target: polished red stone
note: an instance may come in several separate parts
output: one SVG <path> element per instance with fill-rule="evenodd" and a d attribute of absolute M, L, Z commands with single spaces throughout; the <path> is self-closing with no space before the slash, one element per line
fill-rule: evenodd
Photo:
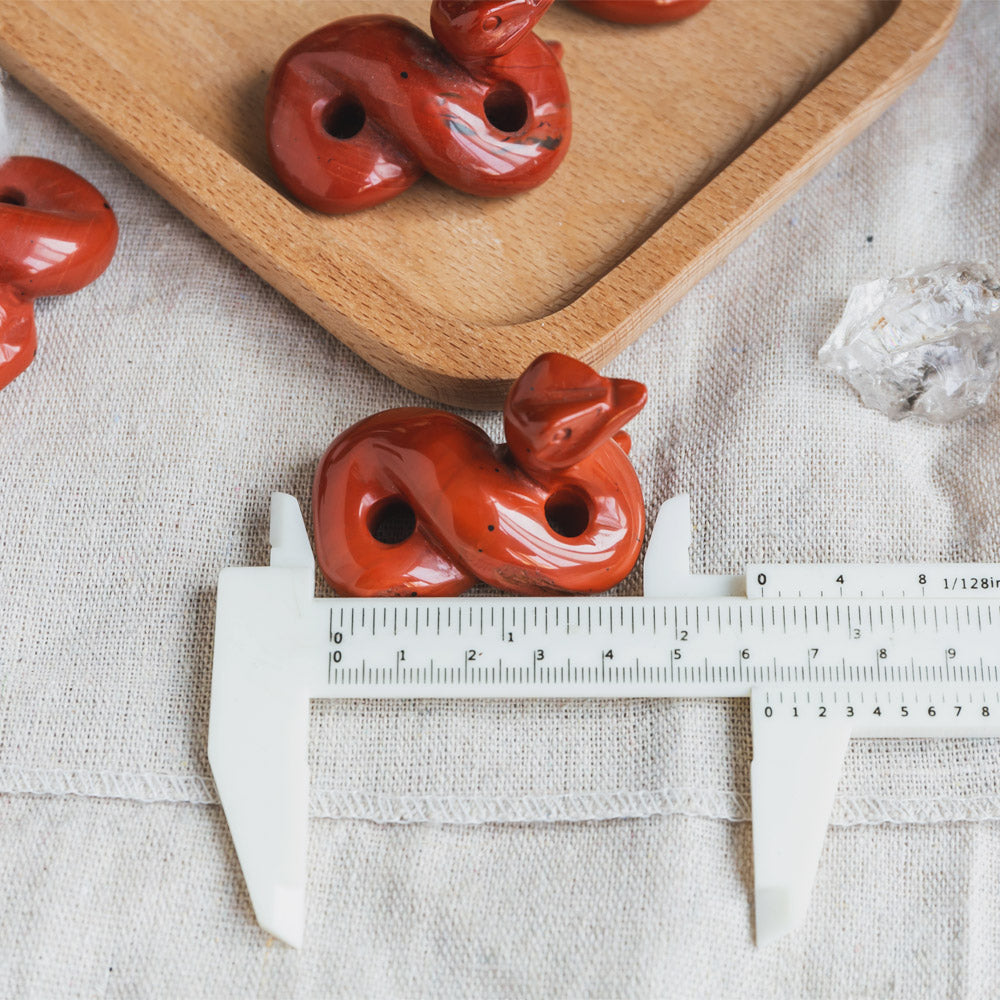
<path fill-rule="evenodd" d="M 117 243 L 118 229 L 114 214 L 97 190 L 73 171 L 49 160 L 30 157 L 14 157 L 0 163 L 0 389 L 22 373 L 34 357 L 36 346 L 33 300 L 39 297 L 66 294 L 79 290 L 98 277 L 110 263 Z"/>
<path fill-rule="evenodd" d="M 707 5 L 710 0 L 570 0 L 575 6 L 597 17 L 614 22 L 628 24 L 654 24 L 681 20 L 697 12 Z"/>
<path fill-rule="evenodd" d="M 431 24 L 437 43 L 405 19 L 388 15 L 356 16 L 334 22 L 301 39 L 282 56 L 271 78 L 266 105 L 267 138 L 271 161 L 280 181 L 293 196 L 319 212 L 342 213 L 377 205 L 407 189 L 426 171 L 453 187 L 476 196 L 502 196 L 524 191 L 545 182 L 562 160 L 569 144 L 571 128 L 568 87 L 560 65 L 561 46 L 540 40 L 531 29 L 553 0 L 438 0 L 432 5 Z"/>
<path fill-rule="evenodd" d="M 507 444 L 495 444 L 477 425 L 452 414 L 428 408 L 393 409 L 360 421 L 335 439 L 318 465 L 313 498 L 316 549 L 321 570 L 338 594 L 354 596 L 456 595 L 479 581 L 520 594 L 593 593 L 622 581 L 636 562 L 644 534 L 644 505 L 639 481 L 628 458 L 629 438 L 621 429 L 646 403 L 646 387 L 635 381 L 603 378 L 581 362 L 557 353 L 538 357 L 512 387 L 503 410 Z"/>

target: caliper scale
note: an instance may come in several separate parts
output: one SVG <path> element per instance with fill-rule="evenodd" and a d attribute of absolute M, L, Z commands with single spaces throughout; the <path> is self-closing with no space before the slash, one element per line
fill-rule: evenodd
<path fill-rule="evenodd" d="M 645 556 L 643 598 L 316 599 L 313 556 L 297 502 L 290 495 L 272 495 L 269 567 L 224 569 L 219 579 L 209 741 L 211 766 L 258 920 L 264 929 L 295 947 L 302 944 L 306 890 L 309 700 L 316 698 L 496 698 L 749 697 L 752 726 L 751 798 L 757 944 L 763 945 L 795 928 L 807 908 L 849 737 L 991 736 L 1000 734 L 1000 566 L 937 564 L 902 566 L 816 565 L 752 565 L 745 576 L 695 576 L 689 572 L 690 516 L 688 497 L 676 497 L 662 506 Z"/>

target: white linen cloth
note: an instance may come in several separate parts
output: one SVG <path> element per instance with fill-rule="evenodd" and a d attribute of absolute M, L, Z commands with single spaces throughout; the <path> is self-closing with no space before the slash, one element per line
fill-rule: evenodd
<path fill-rule="evenodd" d="M 748 788 L 749 724 L 745 702 L 676 701 L 320 703 L 311 713 L 312 812 L 305 947 L 296 953 L 256 926 L 205 757 L 215 588 L 220 568 L 266 562 L 268 493 L 286 490 L 307 504 L 315 461 L 335 434 L 378 409 L 422 402 L 364 364 L 19 85 L 8 81 L 7 100 L 14 151 L 56 158 L 89 178 L 117 209 L 123 237 L 107 275 L 76 296 L 38 302 L 39 358 L 0 398 L 0 995 L 7 997 L 411 996 L 416 997 L 990 997 L 1000 994 L 1000 788 L 997 740 L 859 741 L 851 746 L 808 918 L 798 931 L 766 950 L 753 948 Z M 967 2 L 941 55 L 897 103 L 606 371 L 647 381 L 651 403 L 629 428 L 649 511 L 680 491 L 692 495 L 695 571 L 738 573 L 747 561 L 1000 560 L 1000 395 L 982 412 L 952 427 L 888 422 L 815 361 L 853 283 L 947 258 L 1000 257 L 1000 5 L 989 0 Z M 498 414 L 469 414 L 499 438 Z M 619 591 L 639 593 L 638 570 Z"/>

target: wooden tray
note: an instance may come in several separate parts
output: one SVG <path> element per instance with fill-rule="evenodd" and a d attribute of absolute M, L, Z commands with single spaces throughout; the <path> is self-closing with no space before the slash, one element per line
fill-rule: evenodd
<path fill-rule="evenodd" d="M 674 25 L 635 29 L 602 23 L 566 5 L 556 5 L 542 20 L 540 35 L 561 40 L 574 103 L 574 134 L 567 160 L 545 185 L 520 197 L 488 201 L 458 194 L 427 178 L 390 204 L 352 216 L 329 218 L 304 210 L 279 192 L 266 159 L 261 121 L 268 74 L 287 44 L 325 22 L 359 11 L 392 10 L 427 28 L 429 1 L 269 0 L 107 2 L 0 0 L 0 64 L 110 151 L 223 245 L 391 379 L 432 398 L 473 407 L 498 406 L 508 383 L 538 352 L 561 349 L 598 366 L 632 341 L 839 149 L 883 111 L 932 58 L 953 22 L 960 0 L 715 0 L 691 19 Z"/>

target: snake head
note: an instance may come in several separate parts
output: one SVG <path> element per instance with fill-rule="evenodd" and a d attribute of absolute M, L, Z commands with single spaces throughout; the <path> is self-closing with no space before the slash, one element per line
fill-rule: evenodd
<path fill-rule="evenodd" d="M 518 45 L 532 29 L 553 0 L 435 0 L 431 12 L 431 26 L 434 37 L 460 63 L 492 59 L 506 54 Z"/>
<path fill-rule="evenodd" d="M 527 472 L 543 473 L 550 470 L 569 468 L 618 435 L 622 428 L 646 405 L 647 387 L 636 381 L 603 377 L 581 361 L 561 354 L 549 353 L 538 357 L 514 383 L 505 402 L 504 421 L 508 447 L 518 465 Z"/>

